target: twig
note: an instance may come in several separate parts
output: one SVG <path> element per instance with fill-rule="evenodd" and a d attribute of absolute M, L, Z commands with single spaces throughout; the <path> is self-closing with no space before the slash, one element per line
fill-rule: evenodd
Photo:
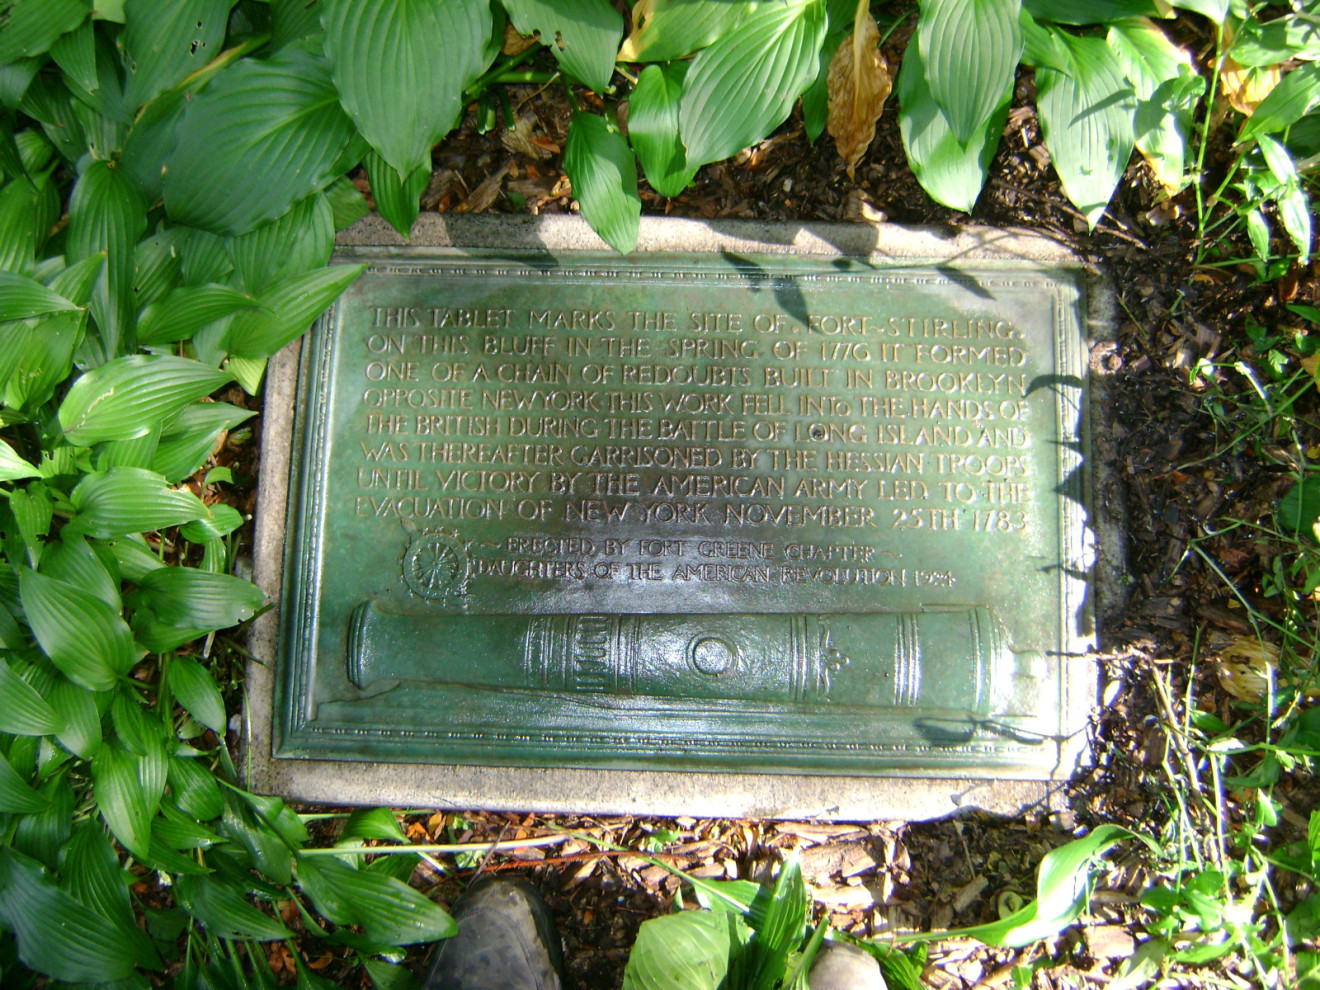
<path fill-rule="evenodd" d="M 1158 673 L 1152 668 L 1150 672 L 1151 679 L 1156 688 L 1156 693 L 1170 731 L 1169 736 L 1182 762 L 1191 787 L 1198 797 L 1202 796 L 1202 788 L 1195 770 L 1195 761 L 1182 736 L 1167 688 Z"/>

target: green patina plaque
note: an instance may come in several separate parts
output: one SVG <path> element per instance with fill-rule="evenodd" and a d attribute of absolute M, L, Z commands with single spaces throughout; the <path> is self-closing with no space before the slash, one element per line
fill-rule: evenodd
<path fill-rule="evenodd" d="M 1078 728 L 1067 666 L 1090 644 L 1085 452 L 1084 286 L 1077 269 L 1002 259 L 932 265 L 905 260 L 733 253 L 451 252 L 344 250 L 369 268 L 303 342 L 289 490 L 273 743 L 275 757 L 432 763 L 819 773 L 1051 777 Z"/>

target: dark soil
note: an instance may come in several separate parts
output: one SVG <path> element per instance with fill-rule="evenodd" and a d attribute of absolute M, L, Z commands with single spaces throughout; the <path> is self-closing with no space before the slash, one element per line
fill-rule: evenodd
<path fill-rule="evenodd" d="M 1251 631 L 1238 596 L 1276 619 L 1281 605 L 1262 590 L 1276 551 L 1251 528 L 1232 528 L 1230 520 L 1264 520 L 1295 476 L 1296 447 L 1263 431 L 1250 443 L 1231 448 L 1227 414 L 1257 402 L 1251 380 L 1230 366 L 1240 359 L 1265 375 L 1246 331 L 1252 323 L 1287 342 L 1305 324 L 1285 309 L 1286 302 L 1320 303 L 1314 269 L 1291 270 L 1275 281 L 1260 281 L 1249 263 L 1197 267 L 1196 199 L 1191 188 L 1169 201 L 1136 155 L 1107 213 L 1094 233 L 1062 195 L 1034 116 L 1034 79 L 1025 71 L 988 184 L 971 216 L 947 210 L 925 197 L 905 161 L 892 99 L 853 183 L 827 137 L 809 146 L 797 115 L 773 136 L 729 162 L 705 167 L 684 195 L 667 201 L 643 188 L 644 212 L 679 216 L 834 221 L 884 218 L 902 224 L 1023 226 L 1059 238 L 1107 275 L 1117 292 L 1117 340 L 1098 359 L 1097 370 L 1108 382 L 1109 408 L 1098 411 L 1094 456 L 1110 463 L 1117 485 L 1099 493 L 1127 518 L 1127 597 L 1101 603 L 1104 701 L 1093 722 L 1094 765 L 1068 788 L 1069 811 L 1005 820 L 978 813 L 933 823 L 877 822 L 842 824 L 525 815 L 471 811 L 408 816 L 407 827 L 417 841 L 485 842 L 550 834 L 552 829 L 585 829 L 635 851 L 651 840 L 674 865 L 706 877 L 760 879 L 791 849 L 800 849 L 806 872 L 837 926 L 859 935 L 992 921 L 1017 897 L 1031 899 L 1040 857 L 1084 828 L 1111 821 L 1156 834 L 1169 819 L 1169 783 L 1161 767 L 1181 759 L 1164 728 L 1186 697 L 1230 723 L 1241 719 L 1219 680 L 1209 645 Z M 477 864 L 441 856 L 453 872 L 444 878 L 425 865 L 415 878 L 449 905 L 479 871 L 524 873 L 545 892 L 564 936 L 571 988 L 616 988 L 640 922 L 670 908 L 679 885 L 669 874 L 634 854 L 606 854 L 581 839 L 563 838 Z M 472 119 L 435 151 L 436 172 L 423 204 L 439 211 L 564 212 L 574 208 L 560 162 L 570 108 L 559 87 L 510 92 L 516 115 L 530 119 L 530 142 L 476 133 Z M 1142 869 L 1119 862 L 1097 897 L 1098 921 L 1026 950 L 991 950 L 970 941 L 932 947 L 924 979 L 935 988 L 1008 985 L 1012 968 L 1049 953 L 1058 965 L 1039 970 L 1037 987 L 1105 983 L 1132 950 L 1134 901 L 1149 879 Z M 1278 834 L 1301 836 L 1317 796 L 1310 781 L 1284 779 L 1288 805 Z M 307 941 L 303 954 L 324 977 L 347 981 L 352 956 L 329 953 Z M 1215 189 L 1233 155 L 1227 127 L 1209 146 L 1203 188 Z M 1315 390 L 1292 387 L 1301 396 L 1293 406 L 1307 450 L 1319 440 Z M 1250 257 L 1245 238 L 1234 237 L 1209 252 L 1213 260 Z M 1189 373 L 1199 360 L 1217 363 L 1219 372 L 1193 386 Z M 895 72 L 906 40 L 900 31 L 886 45 Z M 1225 815 L 1249 814 L 1231 792 Z"/>

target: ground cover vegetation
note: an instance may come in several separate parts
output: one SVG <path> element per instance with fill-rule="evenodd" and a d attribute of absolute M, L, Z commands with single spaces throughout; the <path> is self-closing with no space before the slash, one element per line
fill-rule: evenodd
<path fill-rule="evenodd" d="M 631 863 L 663 904 L 689 890 L 705 908 L 648 920 L 623 978 L 627 987 L 796 985 L 823 938 L 865 938 L 893 986 L 952 985 L 924 948 L 955 936 L 815 910 L 792 846 L 808 854 L 826 832 L 741 824 L 745 857 L 772 850 L 784 865 L 730 879 L 728 856 L 696 864 L 692 846 L 736 847 L 729 824 L 563 821 L 501 845 L 505 826 L 449 814 L 400 820 L 391 811 L 303 812 L 243 789 L 231 756 L 243 624 L 268 603 L 238 572 L 252 505 L 252 426 L 266 360 L 303 330 L 358 274 L 329 262 L 335 232 L 375 208 L 401 232 L 426 208 L 577 209 L 612 247 L 631 250 L 643 208 L 717 215 L 872 217 L 949 221 L 959 211 L 1018 221 L 1034 201 L 1037 221 L 1130 274 L 1117 295 L 1134 322 L 1194 328 L 1162 343 L 1151 332 L 1099 359 L 1098 373 L 1160 360 L 1169 397 L 1127 392 L 1128 445 L 1160 465 L 1134 469 L 1133 568 L 1144 603 L 1114 656 L 1090 786 L 1125 795 L 1054 829 L 1012 882 L 958 936 L 988 947 L 975 972 L 1021 986 L 1078 983 L 1086 952 L 1109 984 L 1313 985 L 1320 977 L 1320 826 L 1311 771 L 1320 749 L 1315 677 L 1320 491 L 1314 414 L 1320 317 L 1310 265 L 1314 180 L 1320 155 L 1320 7 L 1223 0 L 937 0 L 873 5 L 853 0 L 641 0 L 630 7 L 598 0 L 6 0 L 0 3 L 0 901 L 0 983 L 11 986 L 412 985 L 405 949 L 449 934 L 449 915 L 415 887 L 523 861 L 557 843 L 578 884 L 599 864 Z M 446 148 L 472 149 L 498 136 L 512 157 L 469 185 Z M 938 930 L 979 902 L 987 881 L 968 856 L 969 882 L 932 914 Z M 1097 916 L 1129 937 L 1112 955 L 1067 933 Z M 885 844 L 892 875 L 915 872 L 886 826 L 857 832 Z M 1128 717 L 1114 701 L 1130 682 L 1144 686 Z M 817 182 L 773 162 L 778 155 L 830 176 Z M 622 952 L 580 982 L 618 978 Z M 1174 283 L 1152 287 L 1142 270 L 1158 261 Z M 559 115 L 552 125 L 522 112 L 538 101 Z M 1192 424 L 1193 440 L 1168 436 L 1171 421 Z M 1156 247 L 1136 230 L 1177 232 Z"/>

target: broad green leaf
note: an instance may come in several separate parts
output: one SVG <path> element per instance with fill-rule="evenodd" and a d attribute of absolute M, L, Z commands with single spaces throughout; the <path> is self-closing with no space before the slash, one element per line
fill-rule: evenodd
<path fill-rule="evenodd" d="M 374 151 L 369 151 L 363 161 L 367 173 L 377 210 L 402 236 L 408 237 L 420 210 L 420 198 L 428 183 L 431 172 L 430 165 L 420 165 L 405 178 Z"/>
<path fill-rule="evenodd" d="M 101 559 L 81 535 L 64 531 L 60 539 L 48 543 L 42 556 L 40 572 L 91 593 L 116 611 L 121 610 L 120 582 L 117 576 L 112 576 Z"/>
<path fill-rule="evenodd" d="M 230 506 L 222 504 L 211 505 L 212 518 L 195 521 L 180 527 L 180 535 L 191 542 L 201 544 L 222 538 L 238 529 L 243 525 L 245 518 L 239 511 Z"/>
<path fill-rule="evenodd" d="M 70 301 L 81 307 L 87 304 L 106 260 L 104 254 L 96 254 L 91 257 L 66 267 L 48 283 L 48 287 Z"/>
<path fill-rule="evenodd" d="M 86 91 L 95 90 L 99 85 L 96 61 L 96 40 L 94 23 L 90 19 L 83 22 L 78 28 L 63 35 L 51 46 L 50 55 L 63 72 L 67 80 L 78 90 Z"/>
<path fill-rule="evenodd" d="M 0 270 L 22 276 L 31 276 L 35 266 L 38 231 L 38 189 L 33 183 L 25 180 L 10 181 L 0 192 Z"/>
<path fill-rule="evenodd" d="M 93 291 L 90 307 L 100 329 L 102 346 L 99 363 L 115 357 L 122 342 L 131 343 L 136 305 L 132 293 L 135 248 L 146 227 L 146 199 L 135 179 L 124 169 L 109 161 L 99 160 L 90 163 L 74 187 L 69 206 L 68 257 L 73 263 L 100 253 L 106 254 L 106 266 Z"/>
<path fill-rule="evenodd" d="M 193 286 L 224 281 L 234 268 L 228 254 L 226 238 L 195 228 L 175 228 L 180 237 L 177 246 L 181 261 L 180 273 L 185 285 Z"/>
<path fill-rule="evenodd" d="M 0 63 L 9 63 L 20 59 L 45 53 L 60 36 L 78 27 L 92 11 L 91 0 L 13 0 L 5 4 L 3 28 L 0 32 Z"/>
<path fill-rule="evenodd" d="M 84 759 L 90 759 L 102 742 L 101 715 L 93 695 L 79 686 L 62 677 L 56 680 L 48 692 L 47 698 L 56 715 L 64 724 L 64 728 L 55 733 L 61 745 Z"/>
<path fill-rule="evenodd" d="M 0 321 L 15 321 L 62 311 L 73 311 L 79 307 L 31 278 L 8 271 L 0 270 Z"/>
<path fill-rule="evenodd" d="M 69 161 L 77 161 L 87 150 L 87 138 L 82 124 L 74 108 L 77 102 L 60 79 L 38 74 L 27 86 L 20 105 L 21 111 L 41 123 L 44 132 L 63 158 Z M 42 0 L 23 0 L 27 4 L 36 4 Z"/>
<path fill-rule="evenodd" d="M 59 980 L 100 984 L 129 977 L 138 966 L 134 942 L 124 938 L 119 925 L 58 888 L 39 864 L 11 849 L 0 847 L 0 919 L 16 937 L 19 958 L 30 968 Z"/>
<path fill-rule="evenodd" d="M 800 866 L 795 857 L 784 864 L 773 886 L 764 885 L 750 911 L 755 933 L 743 962 L 752 972 L 751 990 L 774 990 L 785 970 L 789 953 L 797 948 L 801 941 L 808 921 L 811 901 L 802 878 Z"/>
<path fill-rule="evenodd" d="M 897 83 L 900 112 L 900 129 L 907 158 L 915 176 L 932 200 L 967 213 L 973 209 L 988 175 L 988 170 L 1006 123 L 1010 102 L 1007 98 L 966 145 L 958 141 L 947 120 L 927 88 L 923 64 L 918 52 L 911 45 L 905 55 Z"/>
<path fill-rule="evenodd" d="M 5 482 L 40 476 L 40 471 L 34 466 L 20 456 L 7 441 L 0 439 L 0 482 Z"/>
<path fill-rule="evenodd" d="M 168 784 L 172 792 L 175 803 L 181 811 L 201 821 L 208 821 L 220 816 L 225 809 L 219 786 L 213 774 L 195 758 L 172 756 L 168 765 Z"/>
<path fill-rule="evenodd" d="M 140 107 L 221 53 L 231 0 L 172 0 L 163 6 L 155 0 L 125 0 L 126 23 L 118 42 L 123 50 L 126 73 L 126 97 L 131 106 Z"/>
<path fill-rule="evenodd" d="M 19 576 L 23 606 L 29 624 L 42 650 L 68 679 L 92 691 L 109 690 L 131 668 L 137 657 L 131 633 L 118 612 L 99 599 L 83 590 L 24 568 Z"/>
<path fill-rule="evenodd" d="M 165 731 L 159 719 L 149 718 L 142 702 L 133 690 L 121 689 L 113 692 L 110 707 L 111 721 L 117 741 L 134 756 L 146 756 L 159 746 Z"/>
<path fill-rule="evenodd" d="M 1178 192 L 1185 183 L 1185 164 L 1188 156 L 1195 109 L 1206 82 L 1196 74 L 1189 53 L 1173 44 L 1161 29 L 1147 18 L 1121 20 L 1110 25 L 1107 40 L 1132 84 L 1138 101 L 1135 118 L 1135 142 L 1161 184 L 1170 194 Z"/>
<path fill-rule="evenodd" d="M 137 935 L 143 934 L 136 926 L 125 877 L 112 844 L 104 832 L 90 821 L 84 821 L 74 831 L 66 849 L 65 873 L 69 892 L 81 902 L 112 921 L 118 921 L 125 928 L 132 928 Z"/>
<path fill-rule="evenodd" d="M 746 934 L 746 925 L 737 915 L 704 911 L 685 911 L 650 919 L 642 924 L 628 959 L 623 981 L 623 990 L 715 990 L 722 986 L 728 969 L 731 950 Z"/>
<path fill-rule="evenodd" d="M 618 252 L 625 254 L 635 249 L 638 234 L 641 206 L 637 186 L 636 163 L 631 150 L 622 135 L 603 118 L 594 114 L 579 112 L 572 117 L 564 155 L 564 168 L 572 184 L 573 192 L 580 204 L 581 214 L 598 234 Z"/>
<path fill-rule="evenodd" d="M 436 904 L 414 889 L 392 877 L 357 869 L 333 857 L 300 857 L 296 865 L 299 885 L 326 918 L 338 925 L 361 925 L 369 940 L 392 945 L 406 945 L 448 937 L 456 931 L 454 920 Z"/>
<path fill-rule="evenodd" d="M 244 358 L 232 356 L 226 361 L 226 367 L 233 373 L 238 384 L 250 395 L 258 394 L 267 364 L 268 358 Z"/>
<path fill-rule="evenodd" d="M 66 773 L 61 771 L 54 774 L 41 784 L 37 791 L 49 801 L 49 806 L 41 812 L 19 816 L 13 835 L 12 845 L 15 850 L 53 869 L 59 869 L 61 851 L 72 832 L 75 796 Z"/>
<path fill-rule="evenodd" d="M 261 591 L 249 582 L 229 575 L 209 573 L 192 568 L 170 567 L 158 569 L 143 577 L 139 589 L 141 599 L 161 621 L 169 624 L 209 630 L 227 628 L 251 617 L 265 603 Z"/>
<path fill-rule="evenodd" d="M 1320 62 L 1307 62 L 1288 72 L 1260 103 L 1253 114 L 1244 124 L 1238 136 L 1239 142 L 1248 141 L 1260 134 L 1273 133 L 1291 126 L 1320 105 Z"/>
<path fill-rule="evenodd" d="M 260 941 L 278 940 L 291 937 L 289 930 L 277 919 L 265 914 L 247 900 L 242 891 L 219 879 L 209 876 L 186 876 L 176 879 L 175 896 L 181 905 L 215 937 L 230 939 L 254 939 Z"/>
<path fill-rule="evenodd" d="M 82 87 L 80 77 L 65 75 L 64 81 L 76 100 L 73 110 L 82 122 L 87 138 L 88 148 L 93 158 L 108 159 L 122 147 L 122 143 L 133 120 L 133 108 L 125 102 L 122 78 L 122 60 L 120 51 L 104 32 L 93 32 L 92 45 L 94 84 L 90 89 Z"/>
<path fill-rule="evenodd" d="M 555 56 L 564 71 L 600 94 L 609 86 L 622 36 L 623 24 L 621 15 L 605 0 L 503 0 L 503 5 L 516 30 L 526 36 L 539 33 L 541 40 Z"/>
<path fill-rule="evenodd" d="M 232 380 L 230 375 L 186 358 L 137 354 L 115 359 L 83 375 L 73 384 L 60 407 L 59 421 L 68 442 L 85 446 L 103 441 L 141 436 L 189 403 L 209 394 Z"/>
<path fill-rule="evenodd" d="M 245 292 L 256 296 L 286 278 L 328 265 L 334 245 L 334 226 L 332 210 L 326 196 L 318 193 L 300 202 L 280 218 L 239 237 L 229 238 L 226 243 L 226 249 Z"/>
<path fill-rule="evenodd" d="M 3 401 L 8 407 L 30 409 L 40 405 L 50 398 L 55 388 L 68 377 L 75 349 L 81 337 L 86 316 L 81 311 L 52 314 L 34 321 L 0 324 L 0 366 L 8 375 L 3 384 Z"/>
<path fill-rule="evenodd" d="M 153 757 L 137 755 L 112 742 L 107 742 L 98 749 L 92 759 L 93 790 L 100 813 L 120 843 L 136 857 L 147 857 L 150 853 L 150 823 L 156 813 L 164 783 L 162 778 L 158 788 L 152 771 Z"/>
<path fill-rule="evenodd" d="M 359 959 L 376 990 L 419 990 L 420 985 L 409 969 L 404 965 L 390 963 L 381 958 L 375 958 L 359 955 Z"/>
<path fill-rule="evenodd" d="M 327 187 L 325 194 L 332 210 L 334 230 L 346 229 L 369 214 L 371 209 L 364 196 L 348 178 L 340 178 Z"/>
<path fill-rule="evenodd" d="M 1022 7 L 1037 20 L 1069 25 L 1110 24 L 1123 18 L 1164 16 L 1160 3 L 1155 0 L 1022 0 Z"/>
<path fill-rule="evenodd" d="M 175 287 L 179 279 L 182 265 L 180 242 L 188 237 L 189 228 L 173 227 L 141 240 L 135 252 L 135 274 L 133 291 L 140 307 L 144 308 L 162 298 Z"/>
<path fill-rule="evenodd" d="M 227 724 L 224 705 L 219 690 L 210 674 L 196 661 L 184 656 L 179 656 L 170 661 L 168 682 L 176 700 L 197 720 L 223 737 Z M 153 576 L 164 572 L 182 570 L 182 568 L 165 568 L 155 572 Z"/>
<path fill-rule="evenodd" d="M 370 839 L 404 844 L 408 841 L 393 811 L 387 808 L 357 808 L 349 815 L 340 834 L 340 841 Z"/>
<path fill-rule="evenodd" d="M 1213 23 L 1221 23 L 1226 19 L 1230 5 L 1230 0 L 1171 0 L 1172 7 L 1199 13 L 1206 17 Z"/>
<path fill-rule="evenodd" d="M 944 113 L 956 139 L 966 146 L 1012 92 L 1015 72 L 1024 47 L 1019 21 L 1020 0 L 921 0 L 917 37 L 918 49 L 926 70 L 926 80 L 931 96 Z"/>
<path fill-rule="evenodd" d="M 299 847 L 308 841 L 309 833 L 301 818 L 280 797 L 269 795 L 261 795 L 239 789 L 230 796 L 236 796 L 257 812 L 269 827 L 286 843 L 292 847 Z"/>
<path fill-rule="evenodd" d="M 172 804 L 166 803 L 161 806 L 161 815 L 152 824 L 153 847 L 159 840 L 173 850 L 189 849 L 204 849 L 225 843 L 225 839 L 214 831 L 200 824 L 192 817 L 177 809 Z"/>
<path fill-rule="evenodd" d="M 421 167 L 430 173 L 430 148 L 453 128 L 464 105 L 462 93 L 486 67 L 483 52 L 492 28 L 489 4 L 455 0 L 436 3 L 416 0 L 321 0 L 321 18 L 325 31 L 325 49 L 333 65 L 333 75 L 341 102 L 362 135 L 399 174 L 408 175 Z"/>
<path fill-rule="evenodd" d="M 0 755 L 0 814 L 30 814 L 39 813 L 50 807 L 50 801 L 39 793 L 19 774 L 1 752 Z"/>
<path fill-rule="evenodd" d="M 687 167 L 685 150 L 679 136 L 679 103 L 688 62 L 675 62 L 670 64 L 648 66 L 641 72 L 629 101 L 629 138 L 651 186 L 659 194 L 666 197 L 676 197 L 690 184 L 697 170 Z"/>
<path fill-rule="evenodd" d="M 120 161 L 122 166 L 136 179 L 146 195 L 153 200 L 158 200 L 162 194 L 166 164 L 177 146 L 176 128 L 184 112 L 206 80 L 202 78 L 166 91 L 142 108 L 124 142 Z"/>
<path fill-rule="evenodd" d="M 1135 93 L 1114 53 L 1102 38 L 1076 36 L 1053 28 L 1060 51 L 1066 53 L 1070 67 L 1068 74 L 1045 66 L 1037 69 L 1038 107 L 1043 137 L 1066 195 L 1083 213 L 1092 228 L 1098 223 L 1130 159 L 1135 144 Z"/>
<path fill-rule="evenodd" d="M 271 24 L 271 49 L 276 50 L 305 39 L 315 39 L 319 42 L 323 35 L 320 19 L 320 8 L 318 3 L 305 0 L 269 0 Z"/>
<path fill-rule="evenodd" d="M 221 234 L 238 235 L 283 215 L 295 202 L 325 187 L 347 166 L 339 160 L 356 135 L 352 122 L 340 107 L 327 60 L 292 46 L 265 60 L 247 59 L 230 66 L 193 99 L 177 125 L 177 145 L 169 158 L 164 180 L 164 204 L 172 219 Z"/>
<path fill-rule="evenodd" d="M 789 0 L 757 7 L 732 31 L 698 53 L 687 72 L 680 104 L 680 129 L 687 152 L 687 166 L 693 168 L 729 157 L 763 138 L 787 118 L 796 99 L 813 80 L 818 70 L 818 53 L 827 26 L 824 0 Z"/>
<path fill-rule="evenodd" d="M 27 488 L 10 492 L 9 506 L 27 552 L 29 563 L 35 567 L 43 554 L 53 517 L 53 506 L 44 485 L 32 485 Z"/>
<path fill-rule="evenodd" d="M 192 475 L 209 457 L 222 434 L 255 415 L 255 411 L 241 409 L 225 403 L 200 402 L 189 405 L 163 425 L 161 438 L 151 468 L 172 482 L 177 482 Z M 211 508 L 217 519 L 223 515 L 228 519 L 227 506 L 217 505 Z M 187 525 L 211 528 L 211 520 L 205 517 Z"/>
<path fill-rule="evenodd" d="M 76 511 L 72 524 L 88 535 L 105 538 L 148 532 L 206 517 L 210 510 L 188 490 L 171 488 L 162 476 L 143 469 L 116 466 L 105 472 L 86 474 L 70 495 Z"/>
<path fill-rule="evenodd" d="M 105 471 L 118 466 L 151 469 L 160 436 L 160 429 L 157 425 L 145 436 L 128 439 L 106 441 L 97 445 L 93 462 L 94 470 Z"/>
<path fill-rule="evenodd" d="M 246 852 L 246 865 L 256 869 L 265 876 L 281 884 L 292 884 L 293 868 L 293 853 L 288 843 L 267 824 L 259 820 L 253 811 L 244 804 L 238 795 L 228 791 L 223 794 L 224 813 L 219 824 L 219 831 L 234 842 Z"/>
<path fill-rule="evenodd" d="M 365 269 L 364 265 L 351 266 L 333 266 L 308 272 L 284 280 L 261 295 L 259 309 L 238 314 L 229 327 L 229 353 L 240 358 L 268 358 L 305 331 L 310 325 L 348 286 Z"/>
<path fill-rule="evenodd" d="M 142 312 L 138 326 L 138 342 L 145 346 L 190 339 L 202 327 L 245 309 L 255 308 L 258 304 L 253 298 L 227 286 L 212 285 L 177 287 L 161 300 L 150 305 Z"/>
<path fill-rule="evenodd" d="M 1263 23 L 1252 20 L 1245 22 L 1236 35 L 1229 53 L 1232 60 L 1245 67 L 1266 67 L 1283 63 L 1295 58 L 1312 61 L 1320 57 L 1320 21 L 1311 16 L 1293 14 Z"/>
<path fill-rule="evenodd" d="M 620 49 L 617 59 L 628 62 L 662 62 L 685 57 L 709 45 L 732 30 L 757 5 L 750 3 L 731 3 L 726 0 L 639 0 L 632 8 L 632 30 Z"/>

